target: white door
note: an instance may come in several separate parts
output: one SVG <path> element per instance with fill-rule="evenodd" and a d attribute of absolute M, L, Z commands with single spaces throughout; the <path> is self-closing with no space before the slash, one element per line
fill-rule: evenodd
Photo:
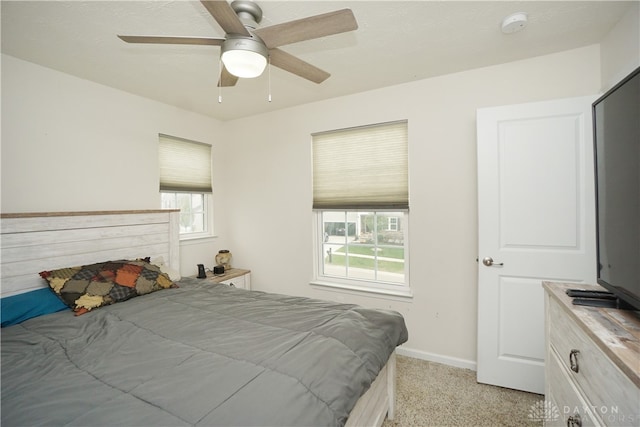
<path fill-rule="evenodd" d="M 592 137 L 591 104 L 596 97 L 592 96 L 482 109 L 477 111 L 477 124 L 479 259 L 477 378 L 479 382 L 544 394 L 544 296 L 541 282 L 545 280 L 580 283 L 595 283 L 596 275 L 594 168 Z"/>

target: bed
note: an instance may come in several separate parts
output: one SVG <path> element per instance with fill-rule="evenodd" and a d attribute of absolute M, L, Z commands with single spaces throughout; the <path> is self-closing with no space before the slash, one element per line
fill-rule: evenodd
<path fill-rule="evenodd" d="M 407 330 L 400 313 L 314 299 L 238 289 L 189 278 L 174 279 L 179 261 L 177 211 L 118 211 L 50 214 L 1 215 L 2 246 L 1 275 L 4 325 L 5 315 L 34 304 L 31 295 L 48 298 L 47 304 L 36 300 L 35 309 L 18 315 L 14 324 L 2 328 L 2 425 L 153 425 L 332 426 L 381 425 L 385 417 L 393 418 L 395 391 L 395 348 L 407 340 Z M 121 261 L 171 277 L 172 286 L 95 308 L 76 317 L 71 310 L 54 306 L 57 298 L 39 272 L 62 271 L 71 266 L 98 265 L 107 260 Z M 20 304 L 3 304 L 14 299 Z"/>

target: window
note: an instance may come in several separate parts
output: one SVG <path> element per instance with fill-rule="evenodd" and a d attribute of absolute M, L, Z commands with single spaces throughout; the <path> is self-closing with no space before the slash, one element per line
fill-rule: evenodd
<path fill-rule="evenodd" d="M 199 193 L 161 192 L 161 208 L 166 209 L 180 209 L 179 233 L 184 236 L 195 237 L 199 234 L 209 235 L 209 223 L 207 215 L 210 210 L 208 207 L 210 196 L 209 194 Z"/>
<path fill-rule="evenodd" d="M 211 145 L 205 144 L 160 134 L 159 141 L 160 184 L 161 208 L 180 209 L 180 234 L 182 238 L 188 238 L 203 237 L 212 235 L 212 210 L 211 155 Z"/>
<path fill-rule="evenodd" d="M 408 192 L 408 150 L 407 121 L 401 121 L 321 133 L 312 135 L 313 153 L 313 207 L 316 218 L 316 270 L 314 284 L 400 295 L 410 295 L 408 276 L 408 246 L 407 242 L 409 201 Z"/>
<path fill-rule="evenodd" d="M 322 211 L 319 214 L 322 229 L 324 230 L 320 268 L 321 275 L 327 278 L 350 279 L 363 280 L 390 284 L 403 285 L 405 281 L 405 240 L 403 231 L 388 230 L 388 220 L 393 217 L 399 225 L 404 217 L 404 212 Z"/>

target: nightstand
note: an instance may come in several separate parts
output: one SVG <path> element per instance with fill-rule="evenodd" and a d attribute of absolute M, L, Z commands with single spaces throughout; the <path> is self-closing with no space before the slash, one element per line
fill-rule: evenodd
<path fill-rule="evenodd" d="M 225 284 L 229 286 L 247 290 L 251 290 L 250 270 L 240 269 L 236 268 L 232 268 L 225 271 L 224 275 L 214 275 L 212 272 L 208 271 L 206 280 L 213 283 Z"/>

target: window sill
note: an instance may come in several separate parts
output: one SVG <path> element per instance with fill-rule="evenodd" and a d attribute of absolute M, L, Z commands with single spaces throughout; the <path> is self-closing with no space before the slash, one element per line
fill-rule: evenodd
<path fill-rule="evenodd" d="M 324 290 L 330 290 L 365 296 L 381 298 L 394 300 L 405 301 L 413 299 L 412 293 L 410 289 L 385 289 L 332 282 L 318 280 L 314 280 L 309 284 L 313 287 L 320 288 L 324 288 Z"/>
<path fill-rule="evenodd" d="M 192 245 L 206 243 L 213 240 L 218 237 L 215 235 L 199 235 L 197 236 L 181 236 L 179 239 L 180 245 Z"/>

